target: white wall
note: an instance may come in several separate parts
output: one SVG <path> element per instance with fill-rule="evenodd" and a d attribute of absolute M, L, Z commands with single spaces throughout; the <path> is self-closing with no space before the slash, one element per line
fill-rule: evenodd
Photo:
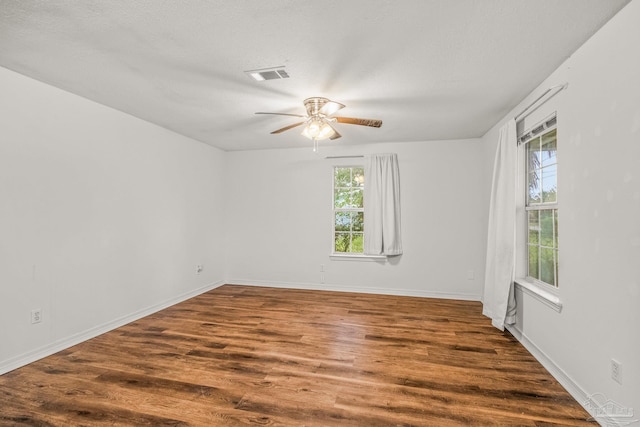
<path fill-rule="evenodd" d="M 519 311 L 516 333 L 547 365 L 552 372 L 568 381 L 565 385 L 576 390 L 583 396 L 598 393 L 640 413 L 640 403 L 640 202 L 640 57 L 637 44 L 640 39 L 640 0 L 632 2 L 590 39 L 507 117 L 514 115 L 546 89 L 557 84 L 568 82 L 570 87 L 557 96 L 559 149 L 558 192 L 559 196 L 560 280 L 559 295 L 563 304 L 563 312 L 557 313 L 526 294 L 517 293 Z M 501 122 L 484 136 L 486 163 L 492 163 Z M 623 362 L 623 385 L 614 382 L 610 375 L 610 358 Z"/>
<path fill-rule="evenodd" d="M 480 140 L 462 140 L 326 147 L 321 145 L 318 155 L 312 152 L 311 141 L 298 149 L 252 151 L 228 153 L 229 179 L 227 257 L 227 276 L 231 282 L 411 295 L 480 299 L 483 274 L 486 233 L 482 213 L 485 203 L 483 198 L 485 166 L 482 160 L 483 148 Z M 394 152 L 398 154 L 400 170 L 402 214 L 403 255 L 386 263 L 330 260 L 331 234 L 332 166 L 337 163 L 354 164 L 363 159 L 328 160 L 325 156 Z M 474 279 L 468 280 L 468 270 L 474 270 Z M 324 265 L 324 284 L 319 266 Z"/>
<path fill-rule="evenodd" d="M 219 283 L 224 275 L 223 152 L 127 115 L 4 69 L 0 68 L 0 313 L 0 373 L 92 335 Z M 30 311 L 42 308 L 43 322 L 35 325 L 30 324 Z M 195 274 L 195 264 L 203 264 L 205 269 L 199 276 Z"/>

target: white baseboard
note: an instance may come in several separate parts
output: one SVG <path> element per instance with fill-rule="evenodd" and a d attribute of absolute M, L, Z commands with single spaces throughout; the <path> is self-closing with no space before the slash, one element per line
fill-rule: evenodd
<path fill-rule="evenodd" d="M 517 326 L 511 325 L 505 325 L 505 327 L 543 366 L 569 393 L 595 420 L 602 424 L 603 420 L 602 416 L 598 417 L 592 408 L 585 404 L 591 396 L 577 384 L 545 353 L 532 342 L 528 338 Z"/>
<path fill-rule="evenodd" d="M 87 330 L 62 339 L 55 342 L 4 361 L 0 361 L 0 375 L 21 367 L 45 357 L 49 356 L 80 343 L 149 315 L 218 287 L 225 283 L 223 281 L 218 281 L 180 295 L 170 299 L 146 308 L 94 327 Z"/>
<path fill-rule="evenodd" d="M 360 293 L 390 295 L 448 299 L 475 301 L 481 301 L 481 295 L 457 293 L 449 293 L 409 289 L 391 288 L 375 288 L 328 284 L 281 282 L 246 279 L 232 279 L 225 282 L 231 284 L 292 289 L 319 290 Z"/>

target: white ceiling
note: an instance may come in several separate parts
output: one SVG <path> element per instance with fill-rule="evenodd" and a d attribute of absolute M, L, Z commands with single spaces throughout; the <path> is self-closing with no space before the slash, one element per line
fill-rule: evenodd
<path fill-rule="evenodd" d="M 192 0 L 188 1 L 128 0 L 0 0 L 0 65 L 224 150 L 240 150 L 298 146 L 311 143 L 300 135 L 300 127 L 276 136 L 268 132 L 298 121 L 294 117 L 254 115 L 256 111 L 304 113 L 303 98 L 320 95 L 347 105 L 337 115 L 381 119 L 385 122 L 380 129 L 338 123 L 337 127 L 342 136 L 335 144 L 418 141 L 480 137 L 541 82 L 630 0 L 266 0 Z M 243 71 L 284 65 L 291 78 L 255 83 Z"/>

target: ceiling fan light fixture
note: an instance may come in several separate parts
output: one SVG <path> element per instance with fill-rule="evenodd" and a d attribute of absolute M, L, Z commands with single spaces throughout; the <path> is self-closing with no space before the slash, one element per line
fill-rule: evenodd
<path fill-rule="evenodd" d="M 323 140 L 331 138 L 335 133 L 334 129 L 325 121 L 320 118 L 312 118 L 307 124 L 303 130 L 302 135 L 312 140 Z"/>
<path fill-rule="evenodd" d="M 324 122 L 320 129 L 320 132 L 317 138 L 318 139 L 322 140 L 327 139 L 333 136 L 335 132 L 334 131 L 332 127 L 328 124 L 328 123 Z"/>

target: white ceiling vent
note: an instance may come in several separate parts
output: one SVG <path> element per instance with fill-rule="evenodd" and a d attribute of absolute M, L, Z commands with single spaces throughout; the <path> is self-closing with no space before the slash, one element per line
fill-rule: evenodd
<path fill-rule="evenodd" d="M 253 79 L 257 81 L 271 80 L 289 78 L 289 74 L 285 70 L 283 65 L 278 67 L 274 67 L 254 70 L 245 71 L 245 73 Z"/>

